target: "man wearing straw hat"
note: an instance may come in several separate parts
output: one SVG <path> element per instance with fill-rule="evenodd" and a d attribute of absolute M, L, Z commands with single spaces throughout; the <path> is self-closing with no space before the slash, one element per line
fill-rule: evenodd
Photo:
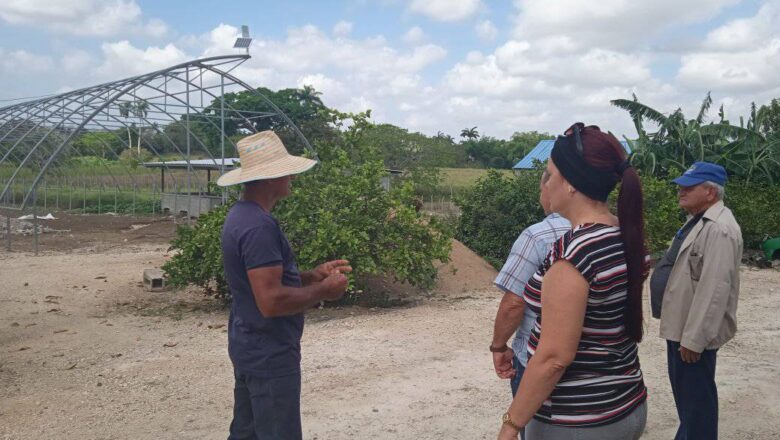
<path fill-rule="evenodd" d="M 228 336 L 229 354 L 234 367 L 235 382 L 234 395 L 234 414 L 228 439 L 301 439 L 300 400 L 301 383 L 300 362 L 300 344 L 304 321 L 303 312 L 324 300 L 336 300 L 344 294 L 347 284 L 345 273 L 352 271 L 346 260 L 336 260 L 325 263 L 308 272 L 299 272 L 289 242 L 271 212 L 276 203 L 290 194 L 290 184 L 293 176 L 311 169 L 317 162 L 306 158 L 289 155 L 281 140 L 270 130 L 243 138 L 237 145 L 242 166 L 221 176 L 217 182 L 221 186 L 244 184 L 243 197 L 229 211 L 224 224 L 222 242 L 225 274 L 232 297 Z"/>

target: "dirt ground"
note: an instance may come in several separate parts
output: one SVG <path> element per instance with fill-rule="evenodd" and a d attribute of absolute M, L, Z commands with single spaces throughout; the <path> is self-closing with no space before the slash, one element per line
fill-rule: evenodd
<path fill-rule="evenodd" d="M 195 291 L 147 293 L 139 283 L 143 268 L 157 267 L 166 260 L 167 241 L 174 229 L 171 222 L 114 217 L 109 227 L 99 225 L 97 219 L 72 217 L 66 233 L 41 237 L 41 255 L 36 257 L 14 236 L 16 252 L 0 251 L 0 439 L 225 439 L 232 409 L 232 372 L 226 349 L 227 312 Z M 396 308 L 350 308 L 315 310 L 308 314 L 303 343 L 303 385 L 302 408 L 305 439 L 395 438 L 404 439 L 494 439 L 510 397 L 508 383 L 495 377 L 487 348 L 499 296 L 490 284 L 496 272 L 473 253 L 456 243 L 452 263 L 441 269 L 442 281 L 434 293 L 410 295 L 408 305 Z M 743 267 L 738 336 L 719 352 L 718 379 L 721 410 L 720 430 L 722 439 L 780 439 L 779 350 L 780 270 L 756 270 Z M 668 439 L 674 436 L 676 416 L 666 376 L 664 342 L 657 337 L 658 321 L 648 319 L 647 337 L 640 347 L 640 358 L 650 392 L 647 439 Z"/>

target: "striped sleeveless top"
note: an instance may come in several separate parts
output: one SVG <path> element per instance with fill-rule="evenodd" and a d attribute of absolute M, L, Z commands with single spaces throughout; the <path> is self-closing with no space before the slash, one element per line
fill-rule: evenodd
<path fill-rule="evenodd" d="M 567 260 L 582 274 L 589 284 L 589 290 L 583 330 L 574 360 L 534 417 L 540 422 L 563 426 L 580 427 L 601 426 L 616 422 L 629 414 L 646 400 L 647 392 L 639 362 L 637 344 L 628 337 L 624 324 L 624 311 L 627 305 L 627 279 L 626 262 L 619 228 L 601 224 L 587 224 L 575 227 L 556 242 L 543 263 L 527 283 L 524 292 L 525 302 L 538 316 L 528 342 L 529 359 L 533 356 L 540 340 L 542 316 L 541 303 L 541 287 L 544 274 L 558 260 Z"/>

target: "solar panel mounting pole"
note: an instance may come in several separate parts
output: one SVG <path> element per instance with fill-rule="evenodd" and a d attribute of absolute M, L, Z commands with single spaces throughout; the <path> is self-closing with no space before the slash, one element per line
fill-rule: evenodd
<path fill-rule="evenodd" d="M 10 213 L 6 211 L 6 247 L 7 251 L 11 252 L 11 230 Z M 8 205 L 8 198 L 9 200 L 8 194 L 6 194 L 6 205 Z"/>
<path fill-rule="evenodd" d="M 188 195 L 187 200 L 188 200 L 187 215 L 187 223 L 190 224 L 190 212 L 192 204 L 191 197 L 191 165 L 190 161 L 191 157 L 190 123 L 190 92 L 189 65 L 186 69 L 186 124 L 187 136 L 186 140 L 187 162 L 187 191 Z"/>
<path fill-rule="evenodd" d="M 38 254 L 39 241 L 38 232 L 37 206 L 37 190 L 35 187 L 32 194 L 33 202 L 33 208 L 32 212 L 33 220 L 33 229 L 34 251 L 34 255 L 37 256 Z"/>
<path fill-rule="evenodd" d="M 224 175 L 225 159 L 225 140 L 224 113 L 224 76 L 220 76 L 221 82 L 221 94 L 220 92 L 221 100 L 221 111 L 220 115 L 221 129 L 221 155 L 220 172 L 220 176 Z M 226 190 L 223 186 L 222 191 L 222 204 L 226 203 Z"/>

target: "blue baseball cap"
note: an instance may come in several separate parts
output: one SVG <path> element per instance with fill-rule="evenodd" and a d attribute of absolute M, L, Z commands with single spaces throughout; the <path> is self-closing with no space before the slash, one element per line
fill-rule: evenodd
<path fill-rule="evenodd" d="M 683 175 L 673 180 L 672 182 L 683 187 L 689 187 L 698 185 L 707 181 L 715 183 L 719 185 L 724 186 L 727 180 L 726 170 L 721 166 L 713 163 L 705 162 L 695 162 Z"/>

